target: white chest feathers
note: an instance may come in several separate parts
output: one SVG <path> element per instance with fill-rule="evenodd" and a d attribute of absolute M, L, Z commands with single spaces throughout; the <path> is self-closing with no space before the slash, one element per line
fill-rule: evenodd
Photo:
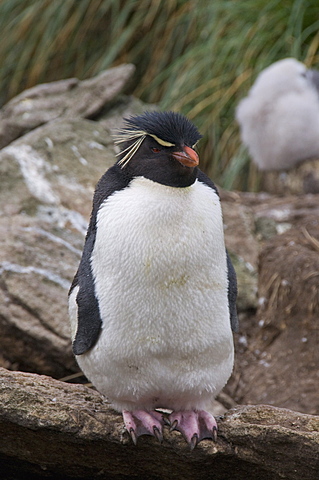
<path fill-rule="evenodd" d="M 164 186 L 139 176 L 133 180 L 128 187 L 112 195 L 101 205 L 97 217 L 97 233 L 91 260 L 95 289 L 103 325 L 101 334 L 97 343 L 91 351 L 79 357 L 79 364 L 96 387 L 111 398 L 116 408 L 129 408 L 136 404 L 148 408 L 156 406 L 175 408 L 197 407 L 222 388 L 230 375 L 233 363 L 233 349 L 227 295 L 228 282 L 221 209 L 218 196 L 211 188 L 197 181 L 188 188 L 176 188 Z"/>

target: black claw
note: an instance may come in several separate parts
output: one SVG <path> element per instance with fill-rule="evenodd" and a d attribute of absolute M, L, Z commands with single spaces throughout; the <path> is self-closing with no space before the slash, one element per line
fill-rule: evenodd
<path fill-rule="evenodd" d="M 170 422 L 169 418 L 168 418 L 164 416 L 163 417 L 163 421 L 165 425 L 170 426 L 171 426 L 171 422 Z"/>
<path fill-rule="evenodd" d="M 160 431 L 155 425 L 153 428 L 154 435 L 161 444 L 163 441 L 163 436 L 161 431 L 160 433 Z"/>
<path fill-rule="evenodd" d="M 195 433 L 192 438 L 190 442 L 190 447 L 191 451 L 197 446 L 198 442 L 198 435 Z"/>
<path fill-rule="evenodd" d="M 135 445 L 137 445 L 137 437 L 133 428 L 131 428 L 129 432 L 131 437 L 134 444 Z"/>
<path fill-rule="evenodd" d="M 215 442 L 217 442 L 217 429 L 218 428 L 214 427 L 212 433 L 212 440 Z"/>
<path fill-rule="evenodd" d="M 171 424 L 170 429 L 169 431 L 171 432 L 175 430 L 178 424 L 178 420 L 176 419 L 177 420 L 173 420 L 175 421 Z"/>

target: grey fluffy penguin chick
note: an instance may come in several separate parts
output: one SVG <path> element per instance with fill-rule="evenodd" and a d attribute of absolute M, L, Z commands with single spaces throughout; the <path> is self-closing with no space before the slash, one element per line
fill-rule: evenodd
<path fill-rule="evenodd" d="M 319 72 L 307 69 L 305 65 L 293 58 L 286 58 L 271 65 L 260 73 L 250 90 L 247 97 L 240 102 L 237 108 L 236 117 L 240 127 L 241 139 L 246 146 L 253 161 L 260 170 L 288 170 L 304 160 L 319 157 Z"/>

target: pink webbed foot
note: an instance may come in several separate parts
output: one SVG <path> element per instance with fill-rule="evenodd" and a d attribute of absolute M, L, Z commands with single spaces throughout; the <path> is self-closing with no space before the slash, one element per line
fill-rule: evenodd
<path fill-rule="evenodd" d="M 217 438 L 217 424 L 215 418 L 210 414 L 204 410 L 198 411 L 193 411 L 189 410 L 189 411 L 174 412 L 169 415 L 169 421 L 171 426 L 170 431 L 177 430 L 182 434 L 192 449 L 203 439 L 211 439 L 216 442 Z"/>
<path fill-rule="evenodd" d="M 163 434 L 162 430 L 164 422 L 163 421 L 163 417 L 161 413 L 155 411 L 151 411 L 137 410 L 130 412 L 124 409 L 122 413 L 125 426 L 131 437 L 135 445 L 137 444 L 137 440 L 139 436 L 144 435 L 151 435 L 156 437 L 161 444 L 163 440 Z"/>

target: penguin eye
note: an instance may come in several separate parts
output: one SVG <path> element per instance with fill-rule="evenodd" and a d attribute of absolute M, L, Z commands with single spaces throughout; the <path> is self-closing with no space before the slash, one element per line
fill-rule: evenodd
<path fill-rule="evenodd" d="M 151 149 L 154 153 L 158 153 L 162 151 L 161 150 L 160 148 L 152 147 Z"/>

